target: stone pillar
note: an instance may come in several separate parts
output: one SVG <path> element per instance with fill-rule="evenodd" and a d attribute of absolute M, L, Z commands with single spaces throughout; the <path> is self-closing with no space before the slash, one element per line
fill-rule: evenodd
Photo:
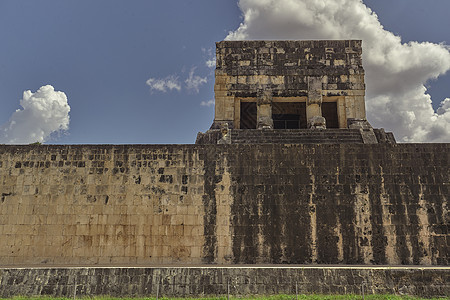
<path fill-rule="evenodd" d="M 214 121 L 210 129 L 220 129 L 226 122 L 230 128 L 234 128 L 234 96 L 229 95 L 227 86 L 230 80 L 230 76 L 224 73 L 220 70 L 216 70 L 215 75 L 215 83 L 214 87 L 215 99 L 215 116 Z"/>
<path fill-rule="evenodd" d="M 265 88 L 261 88 L 263 89 L 258 89 L 257 94 L 257 129 L 273 129 L 272 108 L 272 102 L 273 98 L 271 89 Z"/>
<path fill-rule="evenodd" d="M 321 108 L 322 100 L 322 77 L 318 76 L 308 76 L 308 94 L 307 101 L 306 112 L 308 123 L 308 128 L 326 128 L 325 120 L 322 116 Z"/>

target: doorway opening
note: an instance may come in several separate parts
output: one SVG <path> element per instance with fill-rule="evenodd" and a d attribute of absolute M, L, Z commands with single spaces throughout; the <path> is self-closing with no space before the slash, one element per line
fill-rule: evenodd
<path fill-rule="evenodd" d="M 243 129 L 256 129 L 257 123 L 257 109 L 256 102 L 241 102 L 240 105 L 240 128 Z"/>
<path fill-rule="evenodd" d="M 326 128 L 339 128 L 338 116 L 337 111 L 337 103 L 335 102 L 323 102 L 322 105 L 322 115 L 326 120 Z"/>
<path fill-rule="evenodd" d="M 272 116 L 274 125 L 274 129 L 307 129 L 306 110 L 306 102 L 272 102 Z"/>

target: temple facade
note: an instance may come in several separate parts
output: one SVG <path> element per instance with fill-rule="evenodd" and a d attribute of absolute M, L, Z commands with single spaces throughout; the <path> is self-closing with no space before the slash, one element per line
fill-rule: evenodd
<path fill-rule="evenodd" d="M 232 128 L 243 129 L 271 128 L 276 129 L 294 129 L 309 128 L 316 123 L 323 121 L 320 125 L 329 128 L 348 128 L 348 121 L 355 119 L 366 119 L 364 98 L 365 94 L 364 71 L 362 64 L 362 42 L 358 40 L 345 40 L 333 41 L 321 40 L 319 41 L 223 41 L 216 44 L 216 58 L 217 62 L 215 84 L 215 111 L 214 128 L 225 122 Z"/>
<path fill-rule="evenodd" d="M 214 130 L 239 130 L 258 129 L 277 130 L 274 135 L 283 134 L 281 130 L 322 129 L 346 129 L 361 130 L 361 143 L 375 143 L 386 141 L 395 142 L 392 134 L 386 135 L 383 130 L 374 131 L 366 119 L 364 70 L 362 62 L 362 40 L 311 40 L 309 41 L 224 41 L 216 43 L 215 98 L 215 112 L 214 121 L 207 135 L 214 135 Z M 201 134 L 196 142 L 216 141 Z M 345 131 L 337 131 L 342 137 Z M 298 143 L 305 142 L 297 138 Z M 350 135 L 355 132 L 347 131 Z M 292 131 L 288 134 L 293 135 Z"/>

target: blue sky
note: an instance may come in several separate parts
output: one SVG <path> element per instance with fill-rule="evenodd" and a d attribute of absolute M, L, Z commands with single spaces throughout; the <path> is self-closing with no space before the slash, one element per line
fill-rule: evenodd
<path fill-rule="evenodd" d="M 52 134 L 50 138 L 46 137 L 47 143 L 75 144 L 92 143 L 109 143 L 113 144 L 134 143 L 194 143 L 197 132 L 207 130 L 211 124 L 214 116 L 214 106 L 201 105 L 213 99 L 214 69 L 206 65 L 214 55 L 215 42 L 225 39 L 230 31 L 236 31 L 242 22 L 248 22 L 243 17 L 248 7 L 263 10 L 259 3 L 273 0 L 262 0 L 256 5 L 254 0 L 241 0 L 240 8 L 237 1 L 227 0 L 143 0 L 123 1 L 99 0 L 95 1 L 75 0 L 68 1 L 54 0 L 0 0 L 0 124 L 5 128 L 11 125 L 11 119 L 15 110 L 22 109 L 19 102 L 24 91 L 29 90 L 34 94 L 41 86 L 52 85 L 56 91 L 65 92 L 70 109 L 70 123 L 64 134 Z M 364 0 L 364 4 L 373 9 L 386 30 L 402 37 L 402 42 L 414 41 L 450 44 L 450 19 L 448 15 L 450 0 Z M 433 100 L 433 108 L 438 109 L 443 100 L 450 97 L 450 74 L 426 83 Z M 176 82 L 176 88 L 160 90 L 145 83 L 149 80 L 166 80 L 171 78 Z M 392 123 L 385 129 L 399 130 L 399 134 L 416 141 L 422 137 L 413 138 L 412 133 L 398 127 L 409 125 Z M 43 119 L 22 117 L 23 122 L 29 122 L 33 129 L 38 128 Z M 287 4 L 298 1 L 306 3 L 311 0 L 278 0 Z M 447 119 L 442 118 L 439 131 L 445 130 Z M 278 39 L 277 32 L 268 38 Z M 359 0 L 338 0 L 351 3 Z M 281 31 L 278 38 L 285 39 Z M 319 30 L 317 38 L 323 38 Z M 449 137 L 444 134 L 444 141 Z"/>

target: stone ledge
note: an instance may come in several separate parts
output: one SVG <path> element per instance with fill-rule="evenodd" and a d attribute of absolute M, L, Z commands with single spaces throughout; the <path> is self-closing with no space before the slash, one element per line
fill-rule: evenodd
<path fill-rule="evenodd" d="M 231 295 L 256 295 L 295 294 L 297 289 L 299 294 L 360 294 L 363 285 L 366 294 L 397 294 L 430 297 L 446 296 L 450 294 L 449 267 L 373 267 L 341 266 L 320 267 L 316 266 L 273 266 L 255 266 L 159 267 L 130 267 L 60 268 L 0 268 L 0 297 L 27 296 L 37 296 L 44 295 L 61 297 L 108 295 L 118 297 L 141 296 L 152 296 L 175 297 L 210 296 L 226 295 L 228 290 Z"/>

